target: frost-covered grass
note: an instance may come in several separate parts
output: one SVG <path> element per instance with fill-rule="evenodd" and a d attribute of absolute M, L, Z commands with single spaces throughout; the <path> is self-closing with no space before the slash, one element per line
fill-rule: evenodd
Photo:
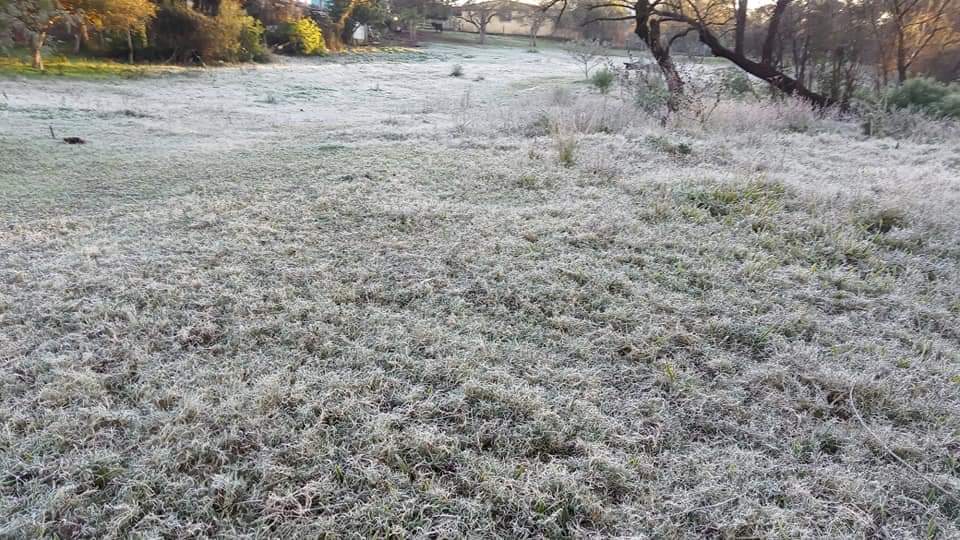
<path fill-rule="evenodd" d="M 435 61 L 341 65 L 300 61 L 249 69 L 223 69 L 188 77 L 101 83 L 70 81 L 0 81 L 0 320 L 0 537 L 115 537 L 622 536 L 660 538 L 951 538 L 960 534 L 960 238 L 957 215 L 960 141 L 946 124 L 898 140 L 863 138 L 856 123 L 819 117 L 794 104 L 723 104 L 704 125 L 684 119 L 663 126 L 616 98 L 589 93 L 561 52 L 430 47 Z M 61 136 L 82 136 L 89 144 L 69 147 L 48 137 L 51 124 Z M 448 77 L 453 57 L 469 77 Z"/>

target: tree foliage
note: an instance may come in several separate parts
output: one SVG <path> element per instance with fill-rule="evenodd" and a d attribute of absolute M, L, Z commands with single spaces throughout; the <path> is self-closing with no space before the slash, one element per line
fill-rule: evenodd
<path fill-rule="evenodd" d="M 232 61 L 242 61 L 263 60 L 267 53 L 264 41 L 264 28 L 261 23 L 246 13 L 237 0 L 222 0 L 219 7 L 218 14 L 208 24 L 208 31 L 211 35 L 211 41 L 214 47 L 210 52 L 211 56 L 217 59 Z"/>
<path fill-rule="evenodd" d="M 264 26 L 246 13 L 236 0 L 222 0 L 216 17 L 210 17 L 179 3 L 166 3 L 161 5 L 150 27 L 149 33 L 157 53 L 171 60 L 182 61 L 264 61 L 268 55 L 264 39 Z"/>
<path fill-rule="evenodd" d="M 244 4 L 248 13 L 259 20 L 263 24 L 269 26 L 294 22 L 304 16 L 305 12 L 304 4 L 295 0 L 247 0 Z"/>
<path fill-rule="evenodd" d="M 49 34 L 57 22 L 68 14 L 57 0 L 6 0 L 0 7 L 0 23 L 27 36 L 32 53 L 33 68 L 43 69 L 42 50 Z"/>
<path fill-rule="evenodd" d="M 307 18 L 303 18 L 289 25 L 288 30 L 289 41 L 292 48 L 297 54 L 308 55 L 314 55 L 326 53 L 326 47 L 321 28 L 311 19 Z"/>

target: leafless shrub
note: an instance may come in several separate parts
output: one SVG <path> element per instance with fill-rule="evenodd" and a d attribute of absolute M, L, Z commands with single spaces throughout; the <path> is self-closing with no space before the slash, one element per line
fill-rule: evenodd
<path fill-rule="evenodd" d="M 585 80 L 589 78 L 591 69 L 603 63 L 606 51 L 601 44 L 593 40 L 574 40 L 565 45 L 564 49 L 568 55 L 578 64 L 583 71 Z"/>

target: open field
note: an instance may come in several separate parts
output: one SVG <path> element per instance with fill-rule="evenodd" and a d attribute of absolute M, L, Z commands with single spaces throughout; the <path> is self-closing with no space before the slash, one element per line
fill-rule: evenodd
<path fill-rule="evenodd" d="M 960 142 L 955 126 L 937 124 L 902 140 L 863 137 L 856 123 L 818 117 L 794 104 L 723 103 L 705 124 L 680 119 L 664 126 L 618 98 L 593 95 L 561 51 L 434 44 L 419 53 L 351 63 L 300 61 L 125 80 L 0 78 L 0 537 L 516 537 L 623 536 L 651 538 L 954 538 L 960 536 Z M 67 145 L 50 137 L 51 126 L 58 137 L 82 136 L 86 145 Z M 453 64 L 463 65 L 464 77 L 449 76 Z"/>

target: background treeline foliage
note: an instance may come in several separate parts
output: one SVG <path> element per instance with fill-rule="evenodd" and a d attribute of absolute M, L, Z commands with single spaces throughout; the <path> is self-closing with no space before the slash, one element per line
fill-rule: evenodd
<path fill-rule="evenodd" d="M 188 63 L 262 61 L 268 60 L 270 51 L 306 55 L 321 54 L 349 43 L 357 25 L 382 26 L 389 15 L 382 0 L 335 0 L 325 13 L 311 13 L 305 5 L 291 0 L 0 0 L 0 47 L 20 46 L 30 51 L 34 67 L 43 69 L 43 54 L 56 44 L 58 51 L 127 58 L 131 62 L 140 60 Z"/>
<path fill-rule="evenodd" d="M 677 111 L 695 90 L 674 59 L 677 55 L 714 56 L 727 59 L 739 69 L 766 83 L 776 92 L 795 95 L 819 107 L 837 107 L 845 111 L 868 94 L 875 100 L 898 104 L 906 101 L 926 111 L 946 115 L 954 111 L 958 92 L 955 83 L 960 77 L 960 0 L 771 0 L 763 3 L 747 0 L 545 0 L 547 6 L 566 14 L 568 26 L 622 25 L 636 35 L 633 45 L 652 54 L 668 90 L 670 110 Z M 923 78 L 908 89 L 901 88 L 909 78 Z M 899 88 L 891 93 L 890 86 Z"/>

